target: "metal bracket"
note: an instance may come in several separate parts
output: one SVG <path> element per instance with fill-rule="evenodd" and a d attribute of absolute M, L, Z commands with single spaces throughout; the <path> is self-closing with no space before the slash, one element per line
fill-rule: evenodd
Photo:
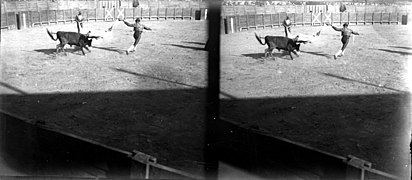
<path fill-rule="evenodd" d="M 133 159 L 140 162 L 145 163 L 157 163 L 157 159 L 154 157 L 138 151 L 137 150 L 133 150 L 132 154 L 129 156 Z"/>
<path fill-rule="evenodd" d="M 348 163 L 348 164 L 361 169 L 371 169 L 372 167 L 372 163 L 361 159 L 351 155 L 348 155 L 347 158 L 346 162 Z"/>
<path fill-rule="evenodd" d="M 359 169 L 360 169 L 360 180 L 364 180 L 365 178 L 365 171 L 367 170 L 371 170 L 372 168 L 372 163 L 361 159 L 351 155 L 348 155 L 346 160 L 344 161 L 349 165 L 355 167 Z"/>

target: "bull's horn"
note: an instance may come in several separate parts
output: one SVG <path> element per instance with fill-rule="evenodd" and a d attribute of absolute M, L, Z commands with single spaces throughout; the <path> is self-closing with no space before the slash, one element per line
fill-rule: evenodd
<path fill-rule="evenodd" d="M 299 39 L 299 35 L 298 35 L 292 40 L 297 41 Z"/>
<path fill-rule="evenodd" d="M 102 38 L 103 40 L 103 37 L 99 36 L 88 36 L 88 38 L 93 38 L 97 39 Z"/>

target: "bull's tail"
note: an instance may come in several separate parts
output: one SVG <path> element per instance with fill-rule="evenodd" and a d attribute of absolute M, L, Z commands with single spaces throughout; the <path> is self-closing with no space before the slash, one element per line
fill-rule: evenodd
<path fill-rule="evenodd" d="M 51 31 L 50 31 L 46 28 L 48 34 L 51 38 L 52 40 L 57 41 L 57 36 L 55 39 L 53 36 Z"/>
<path fill-rule="evenodd" d="M 265 45 L 266 43 L 267 42 L 263 43 L 261 39 L 263 37 L 259 37 L 255 32 L 255 36 L 257 40 L 258 40 L 260 44 Z"/>

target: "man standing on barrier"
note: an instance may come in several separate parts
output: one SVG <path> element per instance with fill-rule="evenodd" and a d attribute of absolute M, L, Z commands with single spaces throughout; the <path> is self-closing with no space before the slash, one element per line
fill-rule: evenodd
<path fill-rule="evenodd" d="M 78 33 L 80 33 L 80 29 L 83 29 L 83 23 L 84 19 L 80 11 L 79 12 L 77 16 L 76 14 L 75 20 L 77 24 Z"/>
<path fill-rule="evenodd" d="M 338 28 L 328 23 L 325 25 L 331 26 L 336 31 L 340 31 L 342 36 L 341 40 L 342 44 L 342 48 L 334 55 L 334 59 L 336 60 L 338 56 L 339 57 L 344 55 L 344 52 L 349 42 L 349 40 L 351 36 L 351 34 L 358 35 L 360 34 L 348 28 L 348 23 L 344 23 L 343 26 L 343 28 Z"/>
<path fill-rule="evenodd" d="M 140 18 L 136 18 L 135 23 L 130 23 L 125 21 L 124 19 L 122 20 L 127 26 L 132 27 L 133 27 L 134 31 L 134 35 L 133 36 L 135 40 L 133 45 L 130 46 L 126 51 L 127 56 L 128 55 L 130 51 L 131 52 L 135 51 L 140 40 L 141 36 L 142 33 L 144 29 L 147 30 L 152 30 L 152 29 L 140 23 Z"/>
<path fill-rule="evenodd" d="M 285 37 L 289 37 L 289 36 L 291 32 L 291 27 L 292 23 L 290 19 L 289 20 L 289 16 L 288 15 L 284 21 L 283 21 L 282 25 L 284 26 L 285 30 Z"/>

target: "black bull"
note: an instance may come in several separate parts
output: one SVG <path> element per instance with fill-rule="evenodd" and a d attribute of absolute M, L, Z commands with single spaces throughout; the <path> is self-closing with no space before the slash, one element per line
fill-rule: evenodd
<path fill-rule="evenodd" d="M 300 44 L 303 43 L 307 43 L 310 41 L 302 41 L 298 40 L 298 35 L 297 37 L 293 39 L 281 36 L 266 36 L 264 37 L 265 41 L 264 44 L 261 40 L 262 37 L 259 37 L 255 32 L 255 36 L 259 43 L 263 45 L 267 44 L 269 48 L 265 49 L 265 56 L 266 58 L 268 54 L 272 55 L 272 51 L 276 48 L 279 52 L 282 49 L 288 51 L 291 58 L 293 61 L 292 53 L 291 55 L 292 52 L 297 55 L 296 51 L 294 50 L 299 51 L 300 49 Z"/>
<path fill-rule="evenodd" d="M 96 36 L 89 36 L 90 31 L 88 34 L 82 34 L 75 32 L 69 32 L 59 31 L 56 33 L 57 37 L 55 38 L 53 37 L 52 32 L 50 32 L 47 28 L 47 32 L 50 37 L 55 41 L 59 40 L 60 42 L 56 47 L 56 52 L 58 53 L 60 48 L 64 53 L 64 47 L 66 44 L 78 46 L 80 47 L 83 54 L 84 56 L 85 54 L 83 48 L 87 49 L 90 53 L 90 51 L 88 47 L 91 47 L 92 40 L 93 38 L 97 39 L 102 37 Z"/>

